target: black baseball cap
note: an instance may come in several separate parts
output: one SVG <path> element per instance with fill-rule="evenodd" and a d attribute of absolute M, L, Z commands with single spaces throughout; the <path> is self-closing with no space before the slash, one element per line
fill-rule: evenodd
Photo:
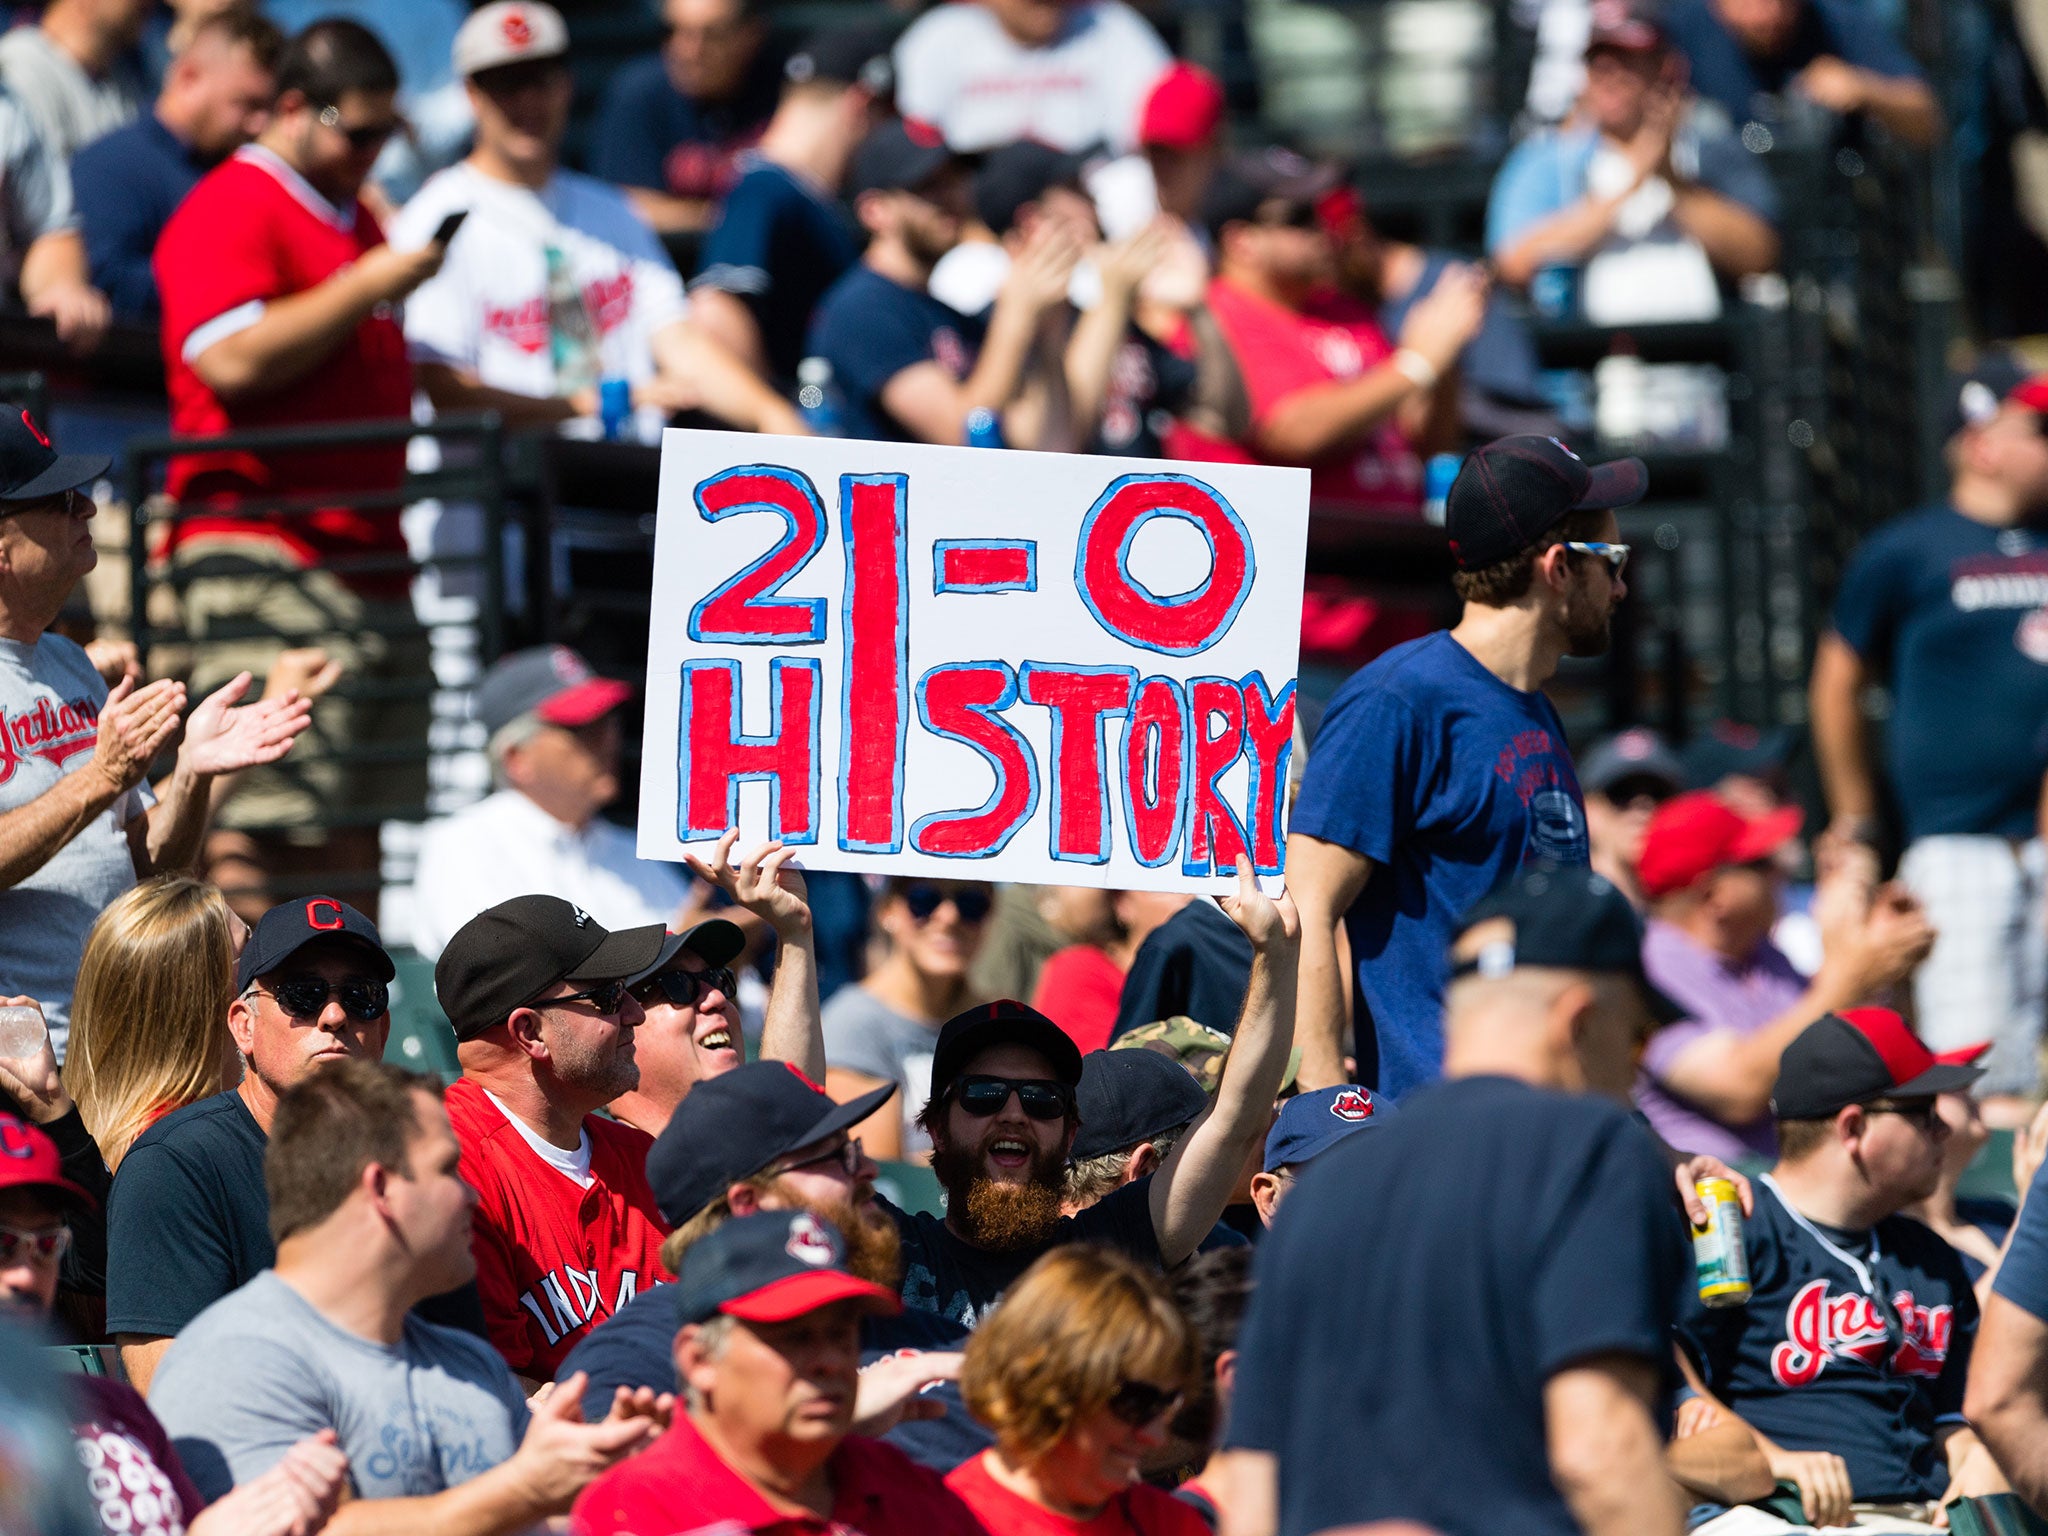
<path fill-rule="evenodd" d="M 387 982 L 395 978 L 395 966 L 384 949 L 376 926 L 356 908 L 329 896 L 310 896 L 274 905 L 259 918 L 236 964 L 236 990 L 244 992 L 255 979 L 270 974 L 303 947 L 317 942 L 344 943 L 367 952 L 373 974 Z"/>
<path fill-rule="evenodd" d="M 1658 733 L 1645 727 L 1633 727 L 1610 737 L 1593 748 L 1576 770 L 1583 791 L 1604 794 L 1619 784 L 1639 780 L 1656 785 L 1668 798 L 1687 787 L 1686 767 Z"/>
<path fill-rule="evenodd" d="M 469 1040 L 504 1022 L 513 1010 L 529 1004 L 557 982 L 593 983 L 634 978 L 651 969 L 668 938 L 660 924 L 612 933 L 577 906 L 551 895 L 525 895 L 503 902 L 471 918 L 452 936 L 434 968 L 436 995 L 459 1040 Z"/>
<path fill-rule="evenodd" d="M 1626 976 L 1637 984 L 1654 1019 L 1667 1025 L 1685 1016 L 1684 1011 L 1649 981 L 1642 967 L 1643 926 L 1625 895 L 1614 884 L 1586 867 L 1539 863 L 1522 866 L 1470 909 L 1459 923 L 1453 941 L 1484 922 L 1505 918 L 1513 924 L 1512 936 L 1482 948 L 1476 956 L 1453 964 L 1452 975 L 1502 976 L 1521 966 L 1549 967 Z"/>
<path fill-rule="evenodd" d="M 1648 473 L 1642 459 L 1631 457 L 1591 466 L 1554 436 L 1518 435 L 1500 438 L 1468 455 L 1447 496 L 1446 520 L 1451 547 L 1460 569 L 1474 571 L 1526 551 L 1571 511 L 1619 508 L 1639 502 L 1647 491 Z"/>
<path fill-rule="evenodd" d="M 1080 1124 L 1070 1155 L 1075 1161 L 1125 1151 L 1190 1122 L 1206 1108 L 1209 1098 L 1201 1083 L 1172 1057 L 1148 1050 L 1103 1050 L 1084 1054 L 1076 1096 Z"/>
<path fill-rule="evenodd" d="M 1863 1007 L 1824 1015 L 1801 1032 L 1783 1051 L 1772 1100 L 1774 1114 L 1780 1120 L 1822 1119 L 1847 1106 L 1884 1098 L 1910 1099 L 1964 1090 L 1983 1076 L 1984 1069 L 1970 1064 L 1986 1047 L 1980 1046 L 1938 1056 L 1914 1035 L 1898 1013 L 1880 1007 Z"/>
<path fill-rule="evenodd" d="M 898 1293 L 847 1272 L 844 1238 L 830 1221 L 806 1211 L 758 1212 L 727 1221 L 688 1250 L 677 1285 L 677 1323 L 698 1325 L 721 1313 L 752 1323 L 781 1323 L 841 1301 L 857 1300 L 872 1314 L 894 1315 L 903 1309 Z"/>
<path fill-rule="evenodd" d="M 865 88 L 874 99 L 885 102 L 893 97 L 894 75 L 891 53 L 893 37 L 890 29 L 867 26 L 835 26 L 814 31 L 784 63 L 784 81 L 794 86 L 820 82 Z"/>
<path fill-rule="evenodd" d="M 58 453 L 46 432 L 35 422 L 27 409 L 10 401 L 0 405 L 0 504 L 41 500 L 88 485 L 107 474 L 112 458 L 104 455 L 69 455 Z"/>
<path fill-rule="evenodd" d="M 1053 187 L 1081 191 L 1083 173 L 1096 155 L 1089 151 L 1069 153 L 1035 141 L 1021 141 L 988 151 L 982 158 L 974 178 L 973 201 L 978 219 L 999 235 L 1011 229 L 1020 210 L 1043 197 Z"/>
<path fill-rule="evenodd" d="M 1704 732 L 1687 745 L 1682 755 L 1690 789 L 1710 789 L 1732 775 L 1768 780 L 1784 770 L 1798 744 L 1798 735 L 1790 726 L 1765 729 L 1726 719 L 1713 722 Z"/>
<path fill-rule="evenodd" d="M 667 934 L 655 959 L 646 969 L 628 978 L 635 983 L 667 969 L 677 954 L 688 949 L 710 967 L 726 966 L 743 952 L 746 942 L 744 932 L 733 922 L 720 918 L 703 920 L 680 933 Z"/>
<path fill-rule="evenodd" d="M 1051 1062 L 1057 1079 L 1071 1087 L 1078 1085 L 1084 1068 L 1078 1046 L 1058 1025 L 1038 1011 L 1016 1000 L 1004 999 L 971 1008 L 950 1018 L 940 1030 L 933 1059 L 930 1092 L 932 1102 L 940 1101 L 971 1059 L 990 1045 L 1016 1042 L 1040 1051 Z"/>
<path fill-rule="evenodd" d="M 867 1118 L 897 1091 L 892 1082 L 840 1105 L 791 1064 L 758 1060 L 696 1084 L 651 1147 L 646 1158 L 646 1175 L 662 1217 L 673 1227 L 689 1220 L 734 1184 L 761 1172 L 780 1157 L 851 1128 Z"/>
<path fill-rule="evenodd" d="M 1967 373 L 1953 379 L 1947 434 L 1951 436 L 1967 427 L 1984 425 L 1997 415 L 2002 405 L 2036 377 L 2036 372 L 2013 351 L 1996 347 L 1980 355 Z M 2032 399 L 2022 398 L 2021 403 L 2032 405 Z"/>
<path fill-rule="evenodd" d="M 1323 199 L 1346 182 L 1346 170 L 1335 162 L 1314 160 L 1282 147 L 1270 147 L 1260 151 L 1233 155 L 1217 168 L 1204 195 L 1201 213 L 1204 223 L 1215 236 L 1230 222 L 1255 222 L 1267 204 L 1278 201 L 1295 210 L 1314 210 Z"/>
<path fill-rule="evenodd" d="M 850 170 L 847 196 L 852 200 L 869 191 L 919 191 L 950 164 L 972 162 L 949 148 L 936 128 L 916 120 L 897 117 L 885 121 L 872 129 L 854 152 Z"/>

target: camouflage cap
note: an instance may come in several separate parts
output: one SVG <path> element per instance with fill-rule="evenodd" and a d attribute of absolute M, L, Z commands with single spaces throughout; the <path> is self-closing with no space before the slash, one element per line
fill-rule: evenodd
<path fill-rule="evenodd" d="M 1110 1049 L 1144 1049 L 1173 1058 L 1200 1082 L 1205 1091 L 1213 1094 L 1220 1081 L 1223 1065 L 1231 1044 L 1231 1036 L 1182 1014 L 1136 1027 L 1114 1040 Z M 1282 1086 L 1283 1094 L 1293 1090 L 1300 1065 L 1300 1050 L 1291 1051 Z"/>

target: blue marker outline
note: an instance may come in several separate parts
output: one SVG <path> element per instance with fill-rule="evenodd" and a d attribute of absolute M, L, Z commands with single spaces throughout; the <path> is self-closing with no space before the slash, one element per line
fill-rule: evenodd
<path fill-rule="evenodd" d="M 718 838 L 737 823 L 739 787 L 743 782 L 767 781 L 770 786 L 769 824 L 775 836 L 783 824 L 779 775 L 770 770 L 727 773 L 724 826 L 699 828 L 689 825 L 689 729 L 693 716 L 691 697 L 692 673 L 722 670 L 730 675 L 734 734 L 727 744 L 734 749 L 772 746 L 782 737 L 786 670 L 801 668 L 811 673 L 810 754 L 812 769 L 805 784 L 806 818 L 804 831 L 778 837 L 787 844 L 815 844 L 818 839 L 819 810 L 818 797 L 819 728 L 822 711 L 822 661 L 818 658 L 779 657 L 770 659 L 770 732 L 762 737 L 747 736 L 741 726 L 742 702 L 740 663 L 735 659 L 701 659 L 685 662 L 680 669 L 677 760 L 678 770 L 677 841 L 687 843 Z"/>
<path fill-rule="evenodd" d="M 1235 865 L 1219 868 L 1216 841 L 1212 836 L 1207 864 L 1196 863 L 1192 856 L 1200 799 L 1197 793 L 1197 782 L 1204 783 L 1212 800 L 1237 833 L 1249 857 L 1252 852 L 1251 838 L 1235 809 L 1217 790 L 1217 782 L 1244 754 L 1243 743 L 1244 729 L 1240 718 L 1240 743 L 1238 752 L 1213 770 L 1206 780 L 1199 780 L 1197 771 L 1198 755 L 1204 742 L 1208 711 L 1196 711 L 1193 698 L 1197 684 L 1214 683 L 1233 691 L 1238 698 L 1240 714 L 1243 708 L 1242 685 L 1236 679 L 1205 675 L 1186 679 L 1184 685 L 1191 723 L 1188 745 L 1188 770 L 1189 800 L 1187 805 L 1182 874 L 1193 876 L 1235 873 Z"/>
<path fill-rule="evenodd" d="M 1270 867 L 1259 864 L 1255 836 L 1246 836 L 1246 849 L 1260 875 L 1277 875 L 1284 872 L 1286 835 L 1283 816 L 1294 738 L 1291 730 L 1275 759 L 1274 784 L 1264 786 L 1259 756 L 1252 750 L 1249 723 L 1250 702 L 1247 698 L 1242 754 L 1249 766 L 1247 816 L 1271 814 L 1277 862 Z M 1276 697 L 1268 693 L 1263 673 L 1255 670 L 1239 680 L 1240 695 L 1256 689 L 1258 704 L 1268 723 L 1275 723 L 1280 712 L 1297 691 L 1298 679 L 1290 679 Z"/>
<path fill-rule="evenodd" d="M 1047 709 L 1051 723 L 1049 762 L 1052 787 L 1048 847 L 1049 856 L 1056 861 L 1100 866 L 1109 862 L 1113 851 L 1110 815 L 1108 762 L 1104 759 L 1103 722 L 1113 715 L 1128 715 L 1138 675 L 1135 667 L 1114 665 L 1091 666 L 1026 662 L 1019 671 L 1020 696 L 1026 703 Z M 1122 676 L 1130 682 L 1122 709 L 1105 709 L 1097 716 L 1095 749 L 1105 792 L 1100 807 L 1098 835 L 1099 857 L 1063 852 L 1060 848 L 1062 774 L 1058 770 L 1062 758 L 1064 710 L 1031 696 L 1031 682 L 1038 673 L 1055 672 L 1068 675 Z M 1120 759 L 1115 765 L 1119 778 L 1122 772 Z"/>
<path fill-rule="evenodd" d="M 709 523 L 752 512 L 770 512 L 782 520 L 785 534 L 757 559 L 728 578 L 691 608 L 687 624 L 688 637 L 697 642 L 754 645 L 819 644 L 825 639 L 825 598 L 782 598 L 775 596 L 789 580 L 800 573 L 823 548 L 828 514 L 808 475 L 783 466 L 759 464 L 732 467 L 701 482 L 692 493 L 701 518 Z M 782 612 L 803 611 L 808 614 L 808 630 L 800 635 L 768 635 L 703 629 L 705 611 L 795 543 L 799 532 L 794 514 L 786 507 L 764 501 L 747 501 L 716 509 L 706 505 L 706 490 L 736 476 L 765 477 L 782 480 L 797 490 L 812 510 L 816 520 L 812 538 L 798 563 L 771 585 L 750 597 L 739 599 L 741 606 Z"/>
<path fill-rule="evenodd" d="M 967 745 L 988 763 L 996 779 L 989 798 L 977 809 L 928 813 L 912 825 L 909 842 L 913 851 L 931 857 L 966 860 L 978 860 L 998 855 L 1036 812 L 1041 794 L 1040 769 L 1028 739 L 1000 714 L 1018 700 L 1017 674 L 1007 663 L 997 660 L 943 663 L 926 671 L 914 685 L 920 721 L 930 734 Z M 990 846 L 977 853 L 948 853 L 927 849 L 921 842 L 927 828 L 952 824 L 989 814 L 1007 787 L 1006 768 L 994 755 L 975 741 L 932 723 L 927 700 L 928 685 L 938 673 L 992 667 L 1001 671 L 1006 685 L 995 702 L 965 706 L 969 712 L 982 717 L 1009 735 L 1021 750 L 1029 781 L 1029 794 L 1024 809 Z"/>
<path fill-rule="evenodd" d="M 1161 674 L 1141 678 L 1132 691 L 1131 703 L 1124 713 L 1124 727 L 1119 748 L 1117 781 L 1121 787 L 1120 797 L 1126 836 L 1126 845 L 1141 868 L 1160 868 L 1174 861 L 1183 843 L 1193 775 L 1191 707 L 1186 689 L 1179 679 Z M 1138 728 L 1138 700 L 1145 689 L 1155 682 L 1166 684 L 1172 692 L 1180 716 L 1184 749 L 1183 767 L 1175 797 L 1171 837 L 1159 859 L 1148 859 L 1143 856 L 1136 830 L 1132 787 L 1124 767 L 1129 760 L 1132 732 Z M 1136 792 L 1143 794 L 1142 783 Z"/>
<path fill-rule="evenodd" d="M 842 594 L 842 679 L 838 783 L 842 815 L 835 841 L 841 850 L 893 854 L 902 851 L 908 716 L 908 573 L 907 556 L 908 474 L 898 472 L 841 475 L 839 487 L 840 525 L 844 568 Z M 899 708 L 890 815 L 890 839 L 883 844 L 850 840 L 843 823 L 850 769 L 850 744 L 853 709 L 852 618 L 857 574 L 851 491 L 855 485 L 891 485 L 895 492 L 894 545 L 898 594 L 895 645 Z"/>
<path fill-rule="evenodd" d="M 1038 590 L 1037 540 L 957 538 L 935 540 L 933 544 L 933 595 L 962 594 L 991 594 L 1014 591 L 1033 592 Z M 1027 574 L 1023 581 L 949 582 L 945 577 L 945 553 L 953 549 L 1024 550 L 1027 563 Z"/>
<path fill-rule="evenodd" d="M 1176 473 L 1129 474 L 1113 480 L 1083 517 L 1077 542 L 1074 573 L 1076 592 L 1104 631 L 1132 646 L 1159 654 L 1190 657 L 1214 646 L 1229 629 L 1257 581 L 1257 549 L 1242 518 L 1222 494 L 1196 478 Z M 1085 577 L 1092 530 L 1099 517 L 1122 492 L 1133 485 L 1169 483 L 1192 487 L 1228 519 L 1246 550 L 1247 565 L 1243 584 L 1226 612 L 1205 636 L 1187 646 L 1167 646 L 1139 639 L 1112 624 L 1098 606 Z M 1207 594 L 1217 577 L 1216 541 L 1200 514 L 1185 507 L 1166 505 L 1147 509 L 1135 519 L 1118 546 L 1116 571 L 1128 587 L 1156 606 L 1173 609 L 1198 600 Z M 1208 545 L 1211 561 L 1210 572 L 1203 582 L 1183 593 L 1162 597 L 1149 589 L 1129 569 L 1129 551 L 1138 531 L 1155 517 L 1168 516 L 1194 523 Z"/>

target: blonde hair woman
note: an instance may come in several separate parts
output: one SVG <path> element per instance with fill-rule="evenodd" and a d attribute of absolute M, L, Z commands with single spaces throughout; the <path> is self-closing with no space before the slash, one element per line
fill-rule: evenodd
<path fill-rule="evenodd" d="M 242 1069 L 227 1023 L 240 926 L 217 887 L 183 876 L 161 876 L 140 883 L 104 909 L 88 935 L 75 989 L 64 1079 L 111 1170 L 117 1169 L 132 1141 L 164 1114 L 236 1085 Z"/>
<path fill-rule="evenodd" d="M 969 1410 L 994 1432 L 997 1445 L 956 1468 L 946 1481 L 994 1536 L 1043 1536 L 1054 1531 L 1084 1536 L 1209 1536 L 1209 1527 L 1193 1507 L 1139 1480 L 1144 1463 L 1167 1441 L 1169 1424 L 1199 1372 L 1199 1344 L 1159 1274 L 1119 1252 L 1085 1245 L 1051 1250 L 1026 1272 L 970 1337 L 960 1385 Z"/>

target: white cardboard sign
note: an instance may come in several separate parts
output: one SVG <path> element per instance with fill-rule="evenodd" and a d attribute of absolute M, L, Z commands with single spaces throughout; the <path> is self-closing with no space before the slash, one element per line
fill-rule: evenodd
<path fill-rule="evenodd" d="M 1213 889 L 1244 849 L 1263 875 L 1281 872 L 1310 478 L 1303 470 L 670 430 L 663 437 L 638 838 L 641 857 L 672 859 L 739 826 L 742 847 L 779 837 L 811 868 L 1143 889 Z"/>

